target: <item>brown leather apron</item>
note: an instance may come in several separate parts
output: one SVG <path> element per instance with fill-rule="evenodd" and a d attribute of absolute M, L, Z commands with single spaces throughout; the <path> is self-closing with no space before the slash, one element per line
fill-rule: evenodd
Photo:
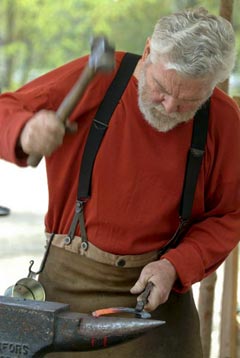
<path fill-rule="evenodd" d="M 102 251 L 90 244 L 87 256 L 80 249 L 81 238 L 75 237 L 70 247 L 65 248 L 62 235 L 58 235 L 54 238 L 44 270 L 38 278 L 46 290 L 47 300 L 68 303 L 72 311 L 86 313 L 90 313 L 95 310 L 106 307 L 116 307 L 120 306 L 135 307 L 136 303 L 136 297 L 128 292 L 138 278 L 143 266 L 154 260 L 155 252 L 142 255 L 131 255 L 123 256 L 113 255 Z M 172 293 L 166 303 L 159 306 L 157 310 L 151 313 L 154 319 L 166 320 L 166 324 L 137 339 L 112 348 L 89 352 L 71 352 L 46 354 L 47 357 L 56 357 L 67 358 L 71 357 L 126 358 L 160 357 L 167 358 L 202 358 L 202 351 L 200 339 L 199 320 L 191 291 L 185 294 Z"/>

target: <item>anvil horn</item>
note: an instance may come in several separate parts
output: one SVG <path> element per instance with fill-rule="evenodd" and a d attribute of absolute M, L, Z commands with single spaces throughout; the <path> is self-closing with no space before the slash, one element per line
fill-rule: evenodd
<path fill-rule="evenodd" d="M 55 334 L 54 351 L 86 351 L 100 349 L 110 347 L 114 345 L 122 343 L 137 337 L 154 328 L 160 326 L 164 322 L 156 320 L 149 320 L 134 318 L 133 319 L 127 318 L 105 317 L 95 318 L 88 315 L 85 315 L 73 313 L 65 313 L 59 315 L 57 329 Z"/>
<path fill-rule="evenodd" d="M 102 317 L 97 318 L 90 315 L 69 311 L 69 305 L 53 302 L 43 302 L 0 296 L 0 356 L 14 357 L 18 356 L 31 357 L 43 357 L 47 352 L 74 351 L 86 351 L 106 348 L 129 340 L 141 335 L 150 330 L 163 324 L 165 322 L 154 320 L 150 320 L 134 318 Z"/>

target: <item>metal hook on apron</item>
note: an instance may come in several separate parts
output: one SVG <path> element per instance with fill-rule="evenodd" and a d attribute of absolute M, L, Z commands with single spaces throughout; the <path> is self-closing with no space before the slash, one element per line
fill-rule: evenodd
<path fill-rule="evenodd" d="M 4 294 L 5 296 L 16 297 L 24 299 L 34 300 L 41 301 L 45 301 L 45 292 L 44 288 L 40 282 L 36 280 L 36 276 L 41 273 L 44 269 L 49 252 L 52 241 L 54 237 L 54 233 L 52 233 L 47 245 L 40 267 L 39 271 L 36 272 L 32 271 L 32 267 L 34 264 L 34 260 L 30 260 L 29 272 L 27 278 L 24 278 L 17 281 L 16 284 L 11 286 L 7 288 Z"/>

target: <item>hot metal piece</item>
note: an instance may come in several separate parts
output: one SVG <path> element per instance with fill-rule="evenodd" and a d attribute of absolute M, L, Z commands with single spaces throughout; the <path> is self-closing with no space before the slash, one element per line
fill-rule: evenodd
<path fill-rule="evenodd" d="M 152 282 L 148 282 L 148 283 L 145 289 L 139 297 L 137 304 L 135 308 L 123 307 L 115 307 L 100 309 L 93 312 L 92 311 L 92 315 L 95 317 L 100 317 L 106 315 L 116 314 L 123 313 L 128 313 L 133 314 L 138 318 L 142 318 L 144 319 L 151 318 L 151 314 L 150 313 L 145 311 L 144 307 L 148 301 L 148 298 L 154 285 Z M 162 321 L 160 322 L 164 323 L 166 322 Z"/>
<path fill-rule="evenodd" d="M 93 316 L 96 317 L 100 317 L 106 315 L 116 314 L 123 313 L 128 313 L 133 314 L 139 318 L 148 319 L 146 318 L 151 318 L 151 314 L 143 310 L 138 312 L 137 313 L 135 308 L 123 307 L 113 307 L 115 308 L 110 308 L 100 309 L 93 312 L 92 313 Z"/>
<path fill-rule="evenodd" d="M 112 317 L 102 317 L 96 318 L 89 315 L 73 312 L 69 312 L 69 305 L 52 302 L 45 302 L 26 300 L 8 297 L 0 296 L 0 356 L 12 358 L 13 357 L 43 357 L 47 352 L 74 351 L 84 351 L 100 349 L 112 346 L 129 340 L 139 336 L 152 329 L 158 327 L 165 322 L 154 320 L 147 320 Z"/>

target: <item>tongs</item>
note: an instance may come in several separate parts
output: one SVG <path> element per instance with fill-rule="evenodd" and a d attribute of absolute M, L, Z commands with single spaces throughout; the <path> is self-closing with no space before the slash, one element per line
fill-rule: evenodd
<path fill-rule="evenodd" d="M 148 301 L 148 298 L 154 285 L 152 282 L 148 282 L 148 283 L 145 289 L 141 294 L 135 307 L 136 308 L 124 307 L 115 307 L 100 309 L 93 312 L 92 311 L 92 315 L 95 317 L 100 317 L 100 316 L 113 314 L 120 313 L 130 313 L 135 315 L 135 317 L 144 319 L 151 318 L 151 314 L 150 313 L 145 311 L 144 308 Z"/>

